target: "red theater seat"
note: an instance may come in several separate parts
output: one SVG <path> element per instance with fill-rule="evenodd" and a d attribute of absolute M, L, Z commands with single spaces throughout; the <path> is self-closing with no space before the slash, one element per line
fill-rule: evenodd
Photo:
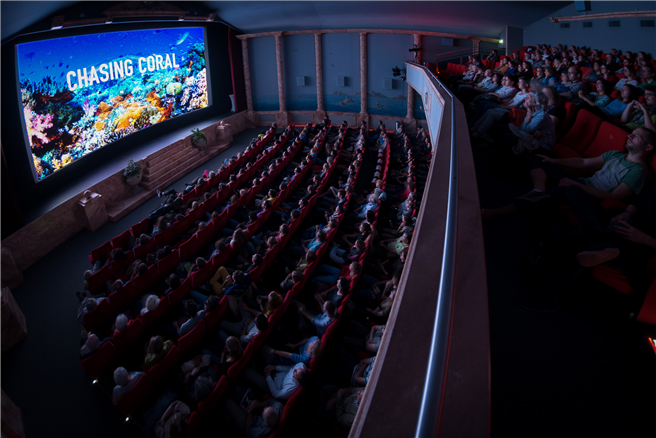
<path fill-rule="evenodd" d="M 117 355 L 117 349 L 111 341 L 105 341 L 99 349 L 88 357 L 81 361 L 82 368 L 86 374 L 93 378 L 97 377 L 111 369 L 111 368 Z"/>
<path fill-rule="evenodd" d="M 575 123 L 566 135 L 554 147 L 554 151 L 556 151 L 559 158 L 564 158 L 572 156 L 580 156 L 593 141 L 602 122 L 601 118 L 585 110 L 580 110 L 577 115 Z"/>
<path fill-rule="evenodd" d="M 115 249 L 120 248 L 127 248 L 129 244 L 129 240 L 131 236 L 130 230 L 128 229 L 119 235 L 115 237 L 111 240 L 112 247 Z"/>
<path fill-rule="evenodd" d="M 140 319 L 135 319 L 128 322 L 128 325 L 126 329 L 114 335 L 113 341 L 116 347 L 120 351 L 124 351 L 132 347 L 138 343 L 145 330 L 145 327 Z"/>
<path fill-rule="evenodd" d="M 107 258 L 108 254 L 113 248 L 111 242 L 108 241 L 102 245 L 92 250 L 89 256 L 89 260 L 93 266 L 97 261 L 102 261 L 104 262 Z"/>
<path fill-rule="evenodd" d="M 142 370 L 148 373 L 152 380 L 153 384 L 156 384 L 164 380 L 166 376 L 177 368 L 181 355 L 179 350 L 174 344 L 169 350 L 166 355 L 161 361 L 149 368 L 142 364 Z"/>
<path fill-rule="evenodd" d="M 189 354 L 200 342 L 204 336 L 206 332 L 206 326 L 205 321 L 202 320 L 197 323 L 197 325 L 186 334 L 178 339 L 178 347 L 182 355 L 185 356 Z"/>
<path fill-rule="evenodd" d="M 154 326 L 160 322 L 169 312 L 171 308 L 169 303 L 166 297 L 162 297 L 157 308 L 153 311 L 147 312 L 139 316 L 146 328 L 150 328 Z"/>
<path fill-rule="evenodd" d="M 146 218 L 140 222 L 132 226 L 130 229 L 131 234 L 136 237 L 139 238 L 141 234 L 148 234 L 149 230 L 149 220 L 150 219 Z"/>
<path fill-rule="evenodd" d="M 199 402 L 198 405 L 198 409 L 199 413 L 203 416 L 207 415 L 218 403 L 228 387 L 231 381 L 224 375 L 220 379 L 211 393 L 206 399 Z"/>
<path fill-rule="evenodd" d="M 152 388 L 152 383 L 151 378 L 146 374 L 142 374 L 137 382 L 130 391 L 119 398 L 116 404 L 118 410 L 127 417 L 131 415 L 135 410 L 141 406 L 148 396 Z"/>
<path fill-rule="evenodd" d="M 89 331 L 100 329 L 111 321 L 113 316 L 113 309 L 108 299 L 104 299 L 98 303 L 96 311 L 85 313 L 83 316 L 83 321 L 85 328 Z"/>
<path fill-rule="evenodd" d="M 147 241 L 147 243 L 143 245 L 139 245 L 133 248 L 134 259 L 143 259 L 151 252 L 155 251 L 156 247 L 153 239 L 152 238 Z"/>

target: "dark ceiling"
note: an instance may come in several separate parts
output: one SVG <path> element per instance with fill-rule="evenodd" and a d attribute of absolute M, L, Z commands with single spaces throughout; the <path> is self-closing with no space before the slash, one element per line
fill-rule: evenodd
<path fill-rule="evenodd" d="M 463 34 L 495 38 L 504 30 L 506 25 L 522 28 L 568 5 L 571 1 L 357 1 L 320 2 L 300 1 L 213 1 L 195 2 L 169 2 L 183 9 L 205 15 L 214 11 L 219 19 L 245 33 L 252 33 L 285 30 L 341 29 L 387 29 L 432 31 Z M 50 17 L 63 14 L 68 19 L 78 19 L 82 13 L 85 18 L 101 17 L 104 9 L 119 2 L 49 1 L 2 1 L 1 6 L 1 40 L 26 32 L 49 30 Z"/>

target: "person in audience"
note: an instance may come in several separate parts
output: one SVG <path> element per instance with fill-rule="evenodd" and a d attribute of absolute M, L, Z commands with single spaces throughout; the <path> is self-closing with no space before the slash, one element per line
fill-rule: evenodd
<path fill-rule="evenodd" d="M 146 346 L 146 355 L 144 363 L 147 368 L 150 368 L 154 365 L 162 361 L 167 354 L 170 349 L 173 345 L 172 340 L 166 340 L 165 342 L 161 336 L 152 336 L 150 340 Z"/>
<path fill-rule="evenodd" d="M 585 76 L 584 74 L 583 80 L 587 82 L 594 82 L 602 76 L 601 67 L 603 65 L 601 61 L 595 61 L 593 62 L 592 67 L 592 71 L 588 72 Z"/>
<path fill-rule="evenodd" d="M 300 319 L 299 320 L 299 326 L 303 332 L 311 332 L 312 329 L 308 322 L 314 326 L 318 335 L 323 337 L 328 327 L 335 320 L 337 306 L 335 305 L 334 301 L 325 301 L 322 306 L 323 312 L 322 314 L 316 314 L 306 309 L 305 306 L 294 300 L 294 302 L 297 306 Z"/>
<path fill-rule="evenodd" d="M 321 342 L 317 336 L 312 336 L 314 337 L 304 339 L 295 344 L 290 343 L 286 345 L 291 349 L 300 348 L 298 353 L 291 353 L 286 351 L 276 350 L 266 346 L 263 347 L 263 354 L 266 360 L 269 365 L 277 364 L 288 365 L 294 365 L 298 363 L 303 363 L 308 367 L 312 358 L 317 358 L 321 350 Z"/>
<path fill-rule="evenodd" d="M 470 129 L 470 131 L 472 138 L 482 138 L 493 141 L 491 137 L 487 134 L 494 124 L 503 120 L 504 116 L 507 124 L 507 116 L 511 109 L 519 107 L 523 102 L 529 92 L 529 80 L 525 77 L 519 77 L 518 84 L 519 92 L 515 94 L 513 100 L 507 103 L 491 109 L 484 113 L 484 115 L 476 121 Z"/>
<path fill-rule="evenodd" d="M 243 373 L 244 378 L 255 387 L 269 394 L 274 398 L 278 400 L 287 400 L 301 386 L 306 386 L 310 377 L 305 364 L 301 362 L 293 366 L 275 366 L 267 365 L 264 369 L 264 376 L 254 370 L 249 368 L 245 369 Z"/>
<path fill-rule="evenodd" d="M 600 67 L 601 75 L 601 77 L 612 84 L 616 84 L 619 79 L 615 75 L 612 69 L 608 67 L 609 66 L 605 64 Z"/>
<path fill-rule="evenodd" d="M 118 367 L 114 372 L 114 381 L 116 385 L 113 390 L 112 399 L 114 404 L 116 405 L 121 397 L 129 392 L 135 385 L 139 379 L 144 373 L 142 372 L 135 372 L 129 373 L 124 367 Z"/>
<path fill-rule="evenodd" d="M 619 80 L 615 85 L 615 90 L 621 90 L 624 85 L 627 84 L 634 86 L 639 86 L 639 81 L 637 77 L 636 72 L 632 66 L 625 66 L 623 69 L 623 73 L 625 77 Z"/>
<path fill-rule="evenodd" d="M 162 416 L 160 420 L 155 427 L 155 432 L 156 438 L 181 438 L 186 436 L 187 428 L 187 424 L 191 411 L 189 407 L 184 403 L 178 400 L 174 400 L 169 406 Z"/>
<path fill-rule="evenodd" d="M 582 90 L 579 91 L 579 98 L 587 104 L 587 109 L 596 109 L 600 110 L 609 104 L 612 99 L 609 94 L 612 92 L 612 85 L 607 81 L 601 78 L 596 80 L 595 87 L 596 85 L 596 92 L 592 92 L 586 95 L 586 93 Z"/>
<path fill-rule="evenodd" d="M 649 181 L 649 171 L 646 163 L 648 156 L 656 144 L 656 133 L 644 128 L 639 128 L 627 137 L 626 146 L 628 153 L 617 151 L 609 151 L 600 156 L 592 158 L 568 158 L 558 159 L 537 155 L 530 158 L 528 163 L 534 189 L 521 197 L 515 198 L 514 203 L 494 210 L 483 209 L 482 215 L 484 219 L 489 219 L 517 214 L 521 209 L 526 211 L 553 201 L 557 204 L 569 204 L 576 215 L 576 206 L 569 203 L 567 196 L 567 187 L 572 185 L 582 188 L 596 202 L 606 199 L 628 200 L 644 191 Z M 576 177 L 558 166 L 576 169 L 599 169 L 591 178 Z M 548 182 L 555 183 L 558 187 L 547 187 Z"/>
<path fill-rule="evenodd" d="M 571 100 L 578 97 L 579 91 L 587 91 L 586 84 L 581 80 L 582 74 L 580 68 L 576 66 L 571 66 L 567 68 L 567 72 L 569 81 L 564 84 L 570 91 L 559 94 L 566 100 Z"/>
<path fill-rule="evenodd" d="M 607 120 L 612 121 L 615 119 L 620 119 L 625 109 L 631 104 L 638 99 L 638 89 L 631 85 L 626 85 L 622 88 L 620 96 L 612 101 L 601 109 L 601 113 L 596 113 Z"/>
<path fill-rule="evenodd" d="M 639 88 L 641 88 L 644 94 L 645 88 L 650 85 L 652 86 L 656 86 L 656 71 L 655 67 L 651 64 L 646 64 L 641 67 L 641 74 L 643 81 L 639 84 Z"/>
<path fill-rule="evenodd" d="M 263 401 L 253 400 L 243 409 L 238 403 L 242 402 L 243 397 L 236 402 L 231 398 L 227 399 L 224 406 L 226 410 L 237 426 L 243 433 L 246 438 L 264 438 L 268 437 L 278 424 L 282 415 L 283 406 L 278 400 L 271 398 Z"/>
<path fill-rule="evenodd" d="M 656 123 L 656 86 L 652 85 L 645 87 L 644 92 L 645 103 L 641 103 L 639 100 L 635 100 L 627 106 L 622 114 L 621 119 L 623 126 L 627 131 L 632 132 L 638 128 L 643 127 L 653 130 Z"/>

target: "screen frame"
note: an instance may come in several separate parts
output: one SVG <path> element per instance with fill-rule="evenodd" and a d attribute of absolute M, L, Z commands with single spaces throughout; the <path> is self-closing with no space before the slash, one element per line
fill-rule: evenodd
<path fill-rule="evenodd" d="M 49 177 L 66 169 L 70 166 L 101 150 L 112 147 L 124 139 L 139 132 L 147 132 L 148 129 L 155 126 L 166 126 L 166 123 L 174 119 L 178 120 L 188 115 L 194 114 L 211 108 L 213 104 L 212 84 L 209 57 L 209 41 L 207 33 L 207 26 L 188 23 L 184 25 L 159 27 L 155 25 L 123 30 L 111 30 L 107 32 L 96 31 L 85 33 L 73 33 L 68 35 L 51 38 L 35 38 L 28 41 L 13 44 L 15 84 L 16 88 L 16 102 L 18 106 L 22 135 L 29 166 L 33 181 L 37 185 L 49 179 Z M 19 45 L 52 40 L 124 32 L 131 32 L 146 31 L 163 29 L 184 29 L 187 28 L 202 29 L 204 41 L 204 54 L 206 74 L 208 106 L 177 117 L 173 117 L 133 133 L 127 135 L 115 141 L 93 151 L 39 180 L 34 163 L 33 158 L 32 149 L 28 135 L 21 95 L 20 76 L 18 57 L 18 49 Z M 136 24 L 134 23 L 116 23 L 119 24 Z M 147 22 L 147 24 L 157 24 L 153 22 Z M 161 22 L 171 24 L 170 22 Z"/>

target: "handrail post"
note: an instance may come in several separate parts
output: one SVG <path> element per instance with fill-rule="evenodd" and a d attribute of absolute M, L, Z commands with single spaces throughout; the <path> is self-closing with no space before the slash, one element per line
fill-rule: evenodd
<path fill-rule="evenodd" d="M 455 261 L 457 234 L 458 184 L 458 161 L 455 98 L 451 92 L 442 83 L 435 79 L 449 95 L 451 99 L 451 142 L 449 188 L 445 236 L 435 321 L 433 327 L 431 346 L 417 425 L 415 432 L 415 438 L 435 438 L 439 430 L 447 369 L 448 360 L 455 279 Z"/>

